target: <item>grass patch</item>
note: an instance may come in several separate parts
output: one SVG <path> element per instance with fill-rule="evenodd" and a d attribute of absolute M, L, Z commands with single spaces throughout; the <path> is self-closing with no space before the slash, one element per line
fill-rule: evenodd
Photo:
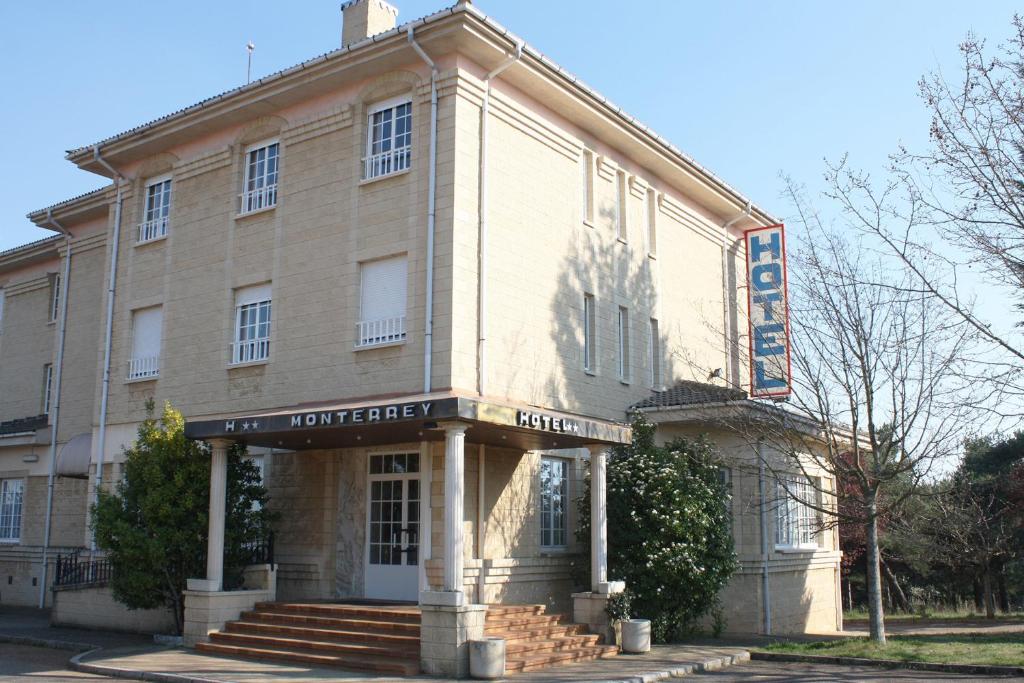
<path fill-rule="evenodd" d="M 983 621 L 987 619 L 983 612 L 947 610 L 935 610 L 922 613 L 885 613 L 884 618 L 886 622 L 893 621 L 899 622 L 933 620 L 938 621 Z M 867 610 L 844 611 L 844 620 L 863 621 L 869 618 Z M 998 612 L 994 615 L 996 620 L 1024 620 L 1024 612 L 1012 612 L 1006 613 Z"/>
<path fill-rule="evenodd" d="M 797 642 L 780 642 L 766 646 L 763 650 L 770 652 L 782 652 L 799 654 L 897 660 L 905 662 L 921 662 L 963 664 L 981 664 L 1011 666 L 1024 666 L 1024 634 L 965 635 L 903 636 L 889 637 L 886 645 L 879 645 L 866 638 L 846 638 L 835 640 L 805 643 Z"/>

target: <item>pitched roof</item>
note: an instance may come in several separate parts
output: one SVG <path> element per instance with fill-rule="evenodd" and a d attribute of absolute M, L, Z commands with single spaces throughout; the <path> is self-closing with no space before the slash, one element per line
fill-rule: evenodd
<path fill-rule="evenodd" d="M 680 380 L 676 385 L 668 389 L 660 391 L 652 391 L 651 396 L 634 404 L 631 409 L 659 408 L 711 403 L 721 403 L 733 401 L 741 401 L 747 399 L 747 394 L 742 390 L 710 384 L 686 380 Z"/>

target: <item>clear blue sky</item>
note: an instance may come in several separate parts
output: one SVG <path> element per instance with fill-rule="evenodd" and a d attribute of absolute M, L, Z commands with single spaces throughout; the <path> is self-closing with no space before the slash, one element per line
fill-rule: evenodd
<path fill-rule="evenodd" d="M 952 73 L 958 69 L 957 45 L 969 29 L 998 43 L 1008 36 L 1014 4 L 1002 1 L 970 2 L 713 2 L 594 0 L 479 0 L 479 7 L 704 164 L 771 212 L 784 217 L 791 207 L 780 197 L 780 170 L 814 187 L 820 181 L 823 159 L 849 151 L 854 165 L 877 170 L 900 140 L 916 147 L 926 142 L 927 116 L 916 97 L 916 79 L 937 67 Z M 337 47 L 341 19 L 337 0 L 239 0 L 156 2 L 50 0 L 0 3 L 0 85 L 5 101 L 0 113 L 7 157 L 0 171 L 0 250 L 50 234 L 30 225 L 24 214 L 100 186 L 104 180 L 77 169 L 63 158 L 65 149 L 86 145 L 238 85 L 245 80 L 245 43 L 255 42 L 254 76 L 270 73 Z M 431 13 L 450 0 L 397 0 L 400 23 Z"/>

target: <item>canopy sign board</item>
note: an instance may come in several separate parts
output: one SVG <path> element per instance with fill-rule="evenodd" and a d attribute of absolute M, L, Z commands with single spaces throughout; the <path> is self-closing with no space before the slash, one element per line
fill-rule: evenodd
<path fill-rule="evenodd" d="M 751 396 L 757 398 L 781 398 L 790 395 L 792 387 L 789 317 L 787 298 L 787 277 L 784 226 L 780 224 L 747 230 L 744 234 L 747 258 L 751 388 Z"/>

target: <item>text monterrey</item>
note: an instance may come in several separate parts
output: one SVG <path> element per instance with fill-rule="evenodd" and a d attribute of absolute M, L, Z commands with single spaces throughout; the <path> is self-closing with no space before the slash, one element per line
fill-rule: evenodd
<path fill-rule="evenodd" d="M 790 339 L 788 316 L 784 226 L 780 224 L 745 231 L 748 277 L 748 295 L 750 331 L 751 396 L 756 397 L 784 397 L 791 393 Z"/>
<path fill-rule="evenodd" d="M 310 412 L 291 415 L 289 424 L 290 428 L 304 428 L 322 426 L 334 426 L 358 424 L 367 424 L 430 417 L 434 403 L 424 402 L 422 403 L 407 403 L 372 407 Z M 225 432 L 235 432 L 240 425 L 242 431 L 258 430 L 262 423 L 256 418 L 229 420 L 225 422 Z"/>

